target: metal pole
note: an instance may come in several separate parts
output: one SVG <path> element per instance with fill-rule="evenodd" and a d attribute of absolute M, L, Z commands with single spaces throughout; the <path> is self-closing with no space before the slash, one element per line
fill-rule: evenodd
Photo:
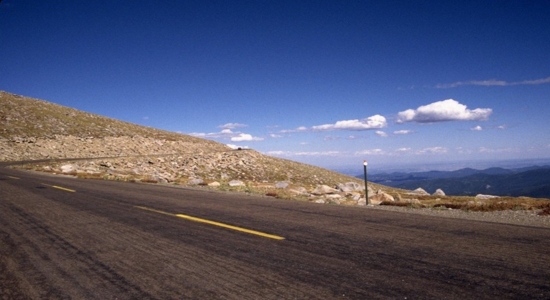
<path fill-rule="evenodd" d="M 364 167 L 364 177 L 365 187 L 366 203 L 367 205 L 370 204 L 369 198 L 368 195 L 368 189 L 367 172 L 367 162 L 365 159 L 363 163 Z"/>

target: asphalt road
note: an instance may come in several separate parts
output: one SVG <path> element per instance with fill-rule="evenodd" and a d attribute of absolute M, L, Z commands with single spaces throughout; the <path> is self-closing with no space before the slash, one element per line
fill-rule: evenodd
<path fill-rule="evenodd" d="M 337 299 L 550 299 L 550 229 L 489 223 L 368 209 L 281 200 L 273 198 L 186 188 L 95 180 L 83 180 L 0 168 L 0 299 Z"/>

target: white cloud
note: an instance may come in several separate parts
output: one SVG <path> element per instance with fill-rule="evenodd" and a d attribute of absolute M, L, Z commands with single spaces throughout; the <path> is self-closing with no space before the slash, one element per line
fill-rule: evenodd
<path fill-rule="evenodd" d="M 234 132 L 228 128 L 224 128 L 220 132 L 208 133 L 188 133 L 190 135 L 203 138 L 218 139 L 228 139 L 233 142 L 252 141 L 261 141 L 265 139 L 258 137 L 253 137 L 252 135 L 240 132 Z"/>
<path fill-rule="evenodd" d="M 412 131 L 410 130 L 396 130 L 398 131 L 394 131 L 393 134 L 398 135 L 404 135 L 412 133 Z"/>
<path fill-rule="evenodd" d="M 304 126 L 300 126 L 295 129 L 286 130 L 282 130 L 279 132 L 284 133 L 288 133 L 299 132 L 303 132 L 308 130 L 308 128 Z"/>
<path fill-rule="evenodd" d="M 527 80 L 515 82 L 509 82 L 501 80 L 492 79 L 488 80 L 472 81 L 467 81 L 463 82 L 461 81 L 453 83 L 447 84 L 437 84 L 434 88 L 453 88 L 461 86 L 469 85 L 484 86 L 504 86 L 527 85 L 536 85 L 550 83 L 550 76 L 545 78 L 538 79 L 532 80 Z"/>
<path fill-rule="evenodd" d="M 382 137 L 386 137 L 389 135 L 383 131 L 377 131 L 375 132 L 378 136 Z"/>
<path fill-rule="evenodd" d="M 402 152 L 407 152 L 411 151 L 411 148 L 407 147 L 402 147 L 404 148 L 399 148 L 395 151 L 397 152 L 404 153 Z"/>
<path fill-rule="evenodd" d="M 196 133 L 198 132 L 189 133 L 189 135 L 190 135 L 203 138 L 213 138 L 211 139 L 221 138 L 228 139 L 235 135 L 230 129 L 223 129 L 223 130 L 219 132 L 209 133 Z"/>
<path fill-rule="evenodd" d="M 486 120 L 492 112 L 492 109 L 488 108 L 479 108 L 472 110 L 468 109 L 466 105 L 464 105 L 453 99 L 447 99 L 419 107 L 415 110 L 409 109 L 398 113 L 397 123 L 411 122 L 426 123 L 449 121 L 469 121 L 473 120 L 478 121 Z"/>
<path fill-rule="evenodd" d="M 501 125 L 497 126 L 497 129 L 501 129 L 502 130 L 507 129 L 507 126 L 505 125 Z"/>
<path fill-rule="evenodd" d="M 336 123 L 332 124 L 327 124 L 315 126 L 312 127 L 313 130 L 321 131 L 332 130 L 365 130 L 383 128 L 387 126 L 386 118 L 380 115 L 375 115 L 365 119 L 359 120 L 358 119 L 337 121 Z"/>
<path fill-rule="evenodd" d="M 355 155 L 361 156 L 359 155 L 383 155 L 386 153 L 381 149 L 368 149 L 370 150 L 365 150 L 356 152 Z"/>
<path fill-rule="evenodd" d="M 470 130 L 475 131 L 481 131 L 484 129 L 479 125 L 476 126 L 471 128 L 470 129 Z"/>
<path fill-rule="evenodd" d="M 480 147 L 482 148 L 479 148 L 479 153 L 506 153 L 517 152 L 517 149 L 509 148 L 502 148 L 496 149 L 484 147 Z"/>
<path fill-rule="evenodd" d="M 448 152 L 447 148 L 443 147 L 428 147 L 430 148 L 425 148 L 416 152 L 418 154 L 443 154 Z"/>
<path fill-rule="evenodd" d="M 270 137 L 273 138 L 282 138 L 283 136 L 282 135 L 274 134 L 270 134 Z"/>
<path fill-rule="evenodd" d="M 235 142 L 250 141 L 260 141 L 264 138 L 254 137 L 252 135 L 243 133 L 239 133 L 237 136 L 231 137 L 231 141 Z"/>
<path fill-rule="evenodd" d="M 284 156 L 286 152 L 278 150 L 274 150 L 276 151 L 270 151 L 266 152 L 267 155 L 280 156 Z"/>
<path fill-rule="evenodd" d="M 245 124 L 233 123 L 226 123 L 226 124 L 218 126 L 218 128 L 227 129 L 232 129 L 244 127 L 245 127 L 249 126 Z"/>

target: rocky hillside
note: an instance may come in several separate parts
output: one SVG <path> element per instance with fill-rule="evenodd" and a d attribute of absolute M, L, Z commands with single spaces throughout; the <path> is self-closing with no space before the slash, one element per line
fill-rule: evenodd
<path fill-rule="evenodd" d="M 47 162 L 30 162 L 17 167 L 81 177 L 174 184 L 209 186 L 213 188 L 255 192 L 285 198 L 295 198 L 326 203 L 365 204 L 363 181 L 359 179 L 309 165 L 264 155 L 254 150 L 235 150 L 216 142 L 185 135 L 132 124 L 80 111 L 41 100 L 33 99 L 0 91 L 0 162 L 42 160 Z M 394 199 L 391 194 L 402 201 L 409 201 L 397 194 L 404 191 L 373 184 L 369 194 L 373 203 Z"/>

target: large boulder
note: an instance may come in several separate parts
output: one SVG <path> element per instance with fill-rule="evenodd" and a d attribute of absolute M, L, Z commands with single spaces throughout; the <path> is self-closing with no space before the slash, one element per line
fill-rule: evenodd
<path fill-rule="evenodd" d="M 341 191 L 347 193 L 364 190 L 364 185 L 361 185 L 355 182 L 349 182 L 345 183 L 341 183 L 337 184 L 337 188 Z"/>
<path fill-rule="evenodd" d="M 433 194 L 433 196 L 446 196 L 446 195 L 442 189 L 437 189 Z"/>
<path fill-rule="evenodd" d="M 65 164 L 60 167 L 62 173 L 69 173 L 76 172 L 76 168 L 77 169 L 74 165 L 70 164 Z"/>
<path fill-rule="evenodd" d="M 275 183 L 275 187 L 279 189 L 286 189 L 289 185 L 289 183 L 284 181 L 280 181 Z"/>
<path fill-rule="evenodd" d="M 412 193 L 420 195 L 428 195 L 430 194 L 423 189 L 419 187 L 420 188 L 418 188 L 413 191 L 412 192 Z"/>
<path fill-rule="evenodd" d="M 394 197 L 380 190 L 376 192 L 377 193 L 369 197 L 369 203 L 373 205 L 379 205 L 383 202 L 395 202 Z"/>
<path fill-rule="evenodd" d="M 195 179 L 191 179 L 188 181 L 188 185 L 199 185 L 204 183 L 203 179 L 199 178 L 193 178 Z"/>
<path fill-rule="evenodd" d="M 315 195 L 321 195 L 338 193 L 339 191 L 339 190 L 332 188 L 326 185 L 318 185 L 311 193 Z"/>
<path fill-rule="evenodd" d="M 240 180 L 232 180 L 228 182 L 228 185 L 232 187 L 234 187 L 245 186 L 244 182 Z"/>

